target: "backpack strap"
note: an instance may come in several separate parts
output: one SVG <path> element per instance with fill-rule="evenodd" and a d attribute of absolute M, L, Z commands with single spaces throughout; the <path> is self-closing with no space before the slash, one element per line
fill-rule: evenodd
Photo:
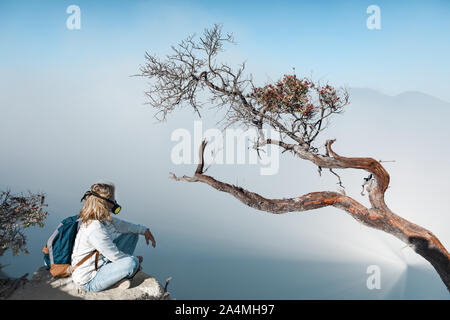
<path fill-rule="evenodd" d="M 72 268 L 72 272 L 78 267 L 90 258 L 91 258 L 93 254 L 96 254 L 95 259 L 95 271 L 99 270 L 98 269 L 98 268 L 99 250 L 94 250 L 81 260 Z M 78 224 L 77 228 L 77 232 L 79 230 L 81 226 L 82 218 L 79 218 L 76 220 Z"/>
<path fill-rule="evenodd" d="M 97 265 L 98 267 L 99 252 L 98 250 L 94 250 L 96 251 L 95 260 L 95 271 L 96 271 L 98 270 Z"/>
<path fill-rule="evenodd" d="M 98 250 L 94 250 L 81 260 L 72 268 L 72 272 L 78 267 L 88 260 L 90 258 L 95 254 L 96 254 L 95 261 L 95 269 L 97 272 L 97 268 L 98 262 L 99 252 Z"/>

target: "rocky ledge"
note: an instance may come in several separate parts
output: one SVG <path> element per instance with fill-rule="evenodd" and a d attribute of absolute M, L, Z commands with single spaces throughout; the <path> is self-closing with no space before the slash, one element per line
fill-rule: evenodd
<path fill-rule="evenodd" d="M 128 289 L 113 288 L 99 292 L 87 292 L 79 288 L 73 282 L 71 277 L 67 278 L 53 278 L 51 274 L 44 267 L 40 267 L 33 275 L 31 280 L 27 280 L 15 290 L 7 299 L 20 300 L 26 299 L 33 300 L 37 299 L 42 300 L 52 299 L 63 300 L 75 300 L 79 299 L 90 300 L 149 300 L 168 299 L 168 295 L 164 295 L 164 289 L 156 279 L 141 271 L 138 272 L 132 280 L 130 288 Z"/>

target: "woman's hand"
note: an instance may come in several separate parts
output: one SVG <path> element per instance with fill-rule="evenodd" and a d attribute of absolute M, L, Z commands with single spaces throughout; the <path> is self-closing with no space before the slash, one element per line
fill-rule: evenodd
<path fill-rule="evenodd" d="M 148 228 L 147 228 L 144 235 L 145 235 L 145 239 L 148 246 L 149 245 L 149 241 L 153 242 L 152 243 L 152 245 L 155 249 L 156 243 L 156 242 L 152 234 Z"/>

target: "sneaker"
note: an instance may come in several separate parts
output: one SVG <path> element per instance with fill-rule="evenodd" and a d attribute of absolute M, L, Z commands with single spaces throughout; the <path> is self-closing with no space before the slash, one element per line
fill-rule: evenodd
<path fill-rule="evenodd" d="M 131 284 L 131 281 L 130 280 L 125 278 L 126 279 L 123 279 L 116 283 L 115 287 L 123 290 L 130 288 Z"/>

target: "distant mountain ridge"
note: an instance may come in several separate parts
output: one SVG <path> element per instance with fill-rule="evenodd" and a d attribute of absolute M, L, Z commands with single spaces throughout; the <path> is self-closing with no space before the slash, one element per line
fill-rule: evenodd
<path fill-rule="evenodd" d="M 414 104 L 412 105 L 421 104 L 432 105 L 438 107 L 446 108 L 450 108 L 450 103 L 434 96 L 418 91 L 406 91 L 396 95 L 388 95 L 380 92 L 374 89 L 357 87 L 350 87 L 348 91 L 350 95 L 350 101 L 358 102 L 367 101 L 372 99 L 376 101 L 391 104 L 395 103 L 408 104 Z"/>

